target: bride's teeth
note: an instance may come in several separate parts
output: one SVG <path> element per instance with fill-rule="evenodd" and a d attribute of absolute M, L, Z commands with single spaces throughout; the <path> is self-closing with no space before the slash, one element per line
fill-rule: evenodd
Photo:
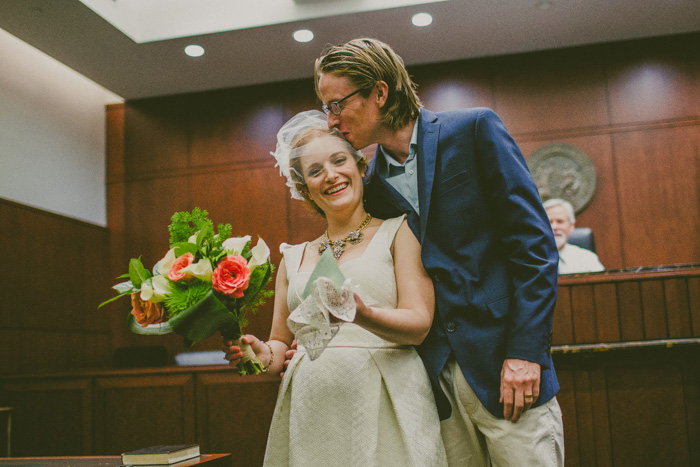
<path fill-rule="evenodd" d="M 343 184 L 343 185 L 327 190 L 326 194 L 333 194 L 337 192 L 338 192 L 347 187 L 347 184 Z"/>

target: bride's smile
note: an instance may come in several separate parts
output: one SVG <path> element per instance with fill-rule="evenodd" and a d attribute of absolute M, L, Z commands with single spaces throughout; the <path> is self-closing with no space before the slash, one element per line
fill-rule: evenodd
<path fill-rule="evenodd" d="M 326 136 L 315 139 L 305 146 L 303 155 L 301 157 L 301 166 L 310 199 L 314 201 L 327 215 L 331 212 L 342 210 L 361 208 L 362 204 L 362 174 L 355 160 L 342 140 L 335 136 Z"/>

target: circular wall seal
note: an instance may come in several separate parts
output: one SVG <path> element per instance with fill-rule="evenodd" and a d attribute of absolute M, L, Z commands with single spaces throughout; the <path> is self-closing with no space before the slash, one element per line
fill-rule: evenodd
<path fill-rule="evenodd" d="M 533 176 L 538 188 L 540 196 L 543 202 L 553 198 L 561 198 L 569 201 L 572 205 L 576 214 L 581 213 L 590 203 L 596 190 L 596 173 L 592 161 L 583 151 L 571 145 L 564 143 L 551 143 L 543 146 L 534 151 L 527 161 L 528 166 Z"/>

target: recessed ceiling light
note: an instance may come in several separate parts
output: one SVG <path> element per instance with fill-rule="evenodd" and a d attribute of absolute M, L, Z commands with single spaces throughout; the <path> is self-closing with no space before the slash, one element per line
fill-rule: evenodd
<path fill-rule="evenodd" d="M 185 53 L 189 56 L 194 57 L 198 57 L 202 56 L 205 52 L 204 48 L 202 46 L 196 45 L 189 45 L 185 47 Z"/>
<path fill-rule="evenodd" d="M 313 40 L 314 36 L 313 32 L 307 29 L 301 29 L 301 30 L 294 31 L 293 36 L 296 41 L 304 43 Z"/>
<path fill-rule="evenodd" d="M 415 14 L 412 18 L 412 21 L 413 25 L 420 27 L 428 26 L 432 23 L 433 19 L 431 15 L 427 13 L 417 13 L 419 14 Z"/>

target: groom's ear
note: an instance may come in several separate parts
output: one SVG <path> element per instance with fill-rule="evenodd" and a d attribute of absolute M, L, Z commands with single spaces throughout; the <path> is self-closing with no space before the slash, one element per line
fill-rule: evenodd
<path fill-rule="evenodd" d="M 383 81 L 379 81 L 375 83 L 376 95 L 376 99 L 380 109 L 385 105 L 388 98 L 388 91 L 389 89 L 387 83 Z"/>

